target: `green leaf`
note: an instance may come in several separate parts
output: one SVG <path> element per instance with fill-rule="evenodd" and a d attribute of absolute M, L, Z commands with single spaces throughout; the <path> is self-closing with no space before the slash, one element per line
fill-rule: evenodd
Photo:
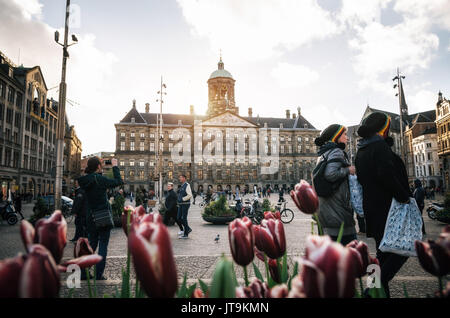
<path fill-rule="evenodd" d="M 73 294 L 74 294 L 75 287 L 71 288 L 69 291 L 68 298 L 73 298 Z"/>
<path fill-rule="evenodd" d="M 213 280 L 211 285 L 211 289 L 210 298 L 235 298 L 235 291 L 236 287 L 235 283 L 233 279 L 232 267 L 232 263 L 223 256 L 222 256 L 217 266 L 213 275 Z"/>
<path fill-rule="evenodd" d="M 205 296 L 207 295 L 209 288 L 205 282 L 204 283 L 201 279 L 197 280 L 199 281 L 199 284 L 202 291 Z"/>
<path fill-rule="evenodd" d="M 177 298 L 186 298 L 187 288 L 187 274 L 185 273 L 184 275 L 183 282 L 181 286 L 178 291 L 177 296 Z"/>
<path fill-rule="evenodd" d="M 293 272 L 289 279 L 288 284 L 288 288 L 290 291 L 291 287 L 291 283 L 293 278 L 298 275 L 298 262 L 296 262 L 295 261 L 294 266 Z"/>
<path fill-rule="evenodd" d="M 255 272 L 255 276 L 262 282 L 264 282 L 264 279 L 259 269 L 255 264 L 256 263 L 252 262 L 254 271 Z"/>
<path fill-rule="evenodd" d="M 187 291 L 186 298 L 190 298 L 191 297 L 193 293 L 196 288 L 196 285 L 198 284 L 194 283 L 193 285 L 189 287 Z"/>
<path fill-rule="evenodd" d="M 109 294 L 105 294 L 104 293 L 103 298 L 111 298 Z"/>
<path fill-rule="evenodd" d="M 403 289 L 405 298 L 409 298 L 409 297 L 406 287 L 405 283 L 403 283 Z"/>
<path fill-rule="evenodd" d="M 236 287 L 240 285 L 239 284 L 237 280 L 236 273 L 234 265 L 234 263 L 231 264 L 232 268 L 232 278 L 234 283 Z"/>
<path fill-rule="evenodd" d="M 337 243 L 340 243 L 343 235 L 344 229 L 344 222 L 342 222 L 340 228 L 339 233 L 337 239 Z"/>
<path fill-rule="evenodd" d="M 281 279 L 282 283 L 287 283 L 288 279 L 287 259 L 287 253 L 286 251 L 283 257 L 283 260 L 281 274 Z"/>

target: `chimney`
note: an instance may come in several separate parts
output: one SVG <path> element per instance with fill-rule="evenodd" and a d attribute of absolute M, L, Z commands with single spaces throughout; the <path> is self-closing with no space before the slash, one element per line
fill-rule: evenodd
<path fill-rule="evenodd" d="M 194 105 L 190 105 L 190 115 L 194 115 Z"/>
<path fill-rule="evenodd" d="M 295 118 L 297 117 L 295 113 L 293 113 L 292 116 L 293 119 L 297 119 Z"/>
<path fill-rule="evenodd" d="M 137 100 L 133 99 L 133 108 L 136 108 L 136 101 Z"/>
<path fill-rule="evenodd" d="M 290 117 L 290 110 L 286 110 L 286 118 L 289 119 Z"/>
<path fill-rule="evenodd" d="M 299 118 L 301 115 L 301 107 L 297 107 L 298 114 Z"/>
<path fill-rule="evenodd" d="M 249 107 L 248 110 L 248 117 L 252 117 L 252 107 Z"/>
<path fill-rule="evenodd" d="M 145 112 L 148 113 L 149 113 L 150 104 L 148 103 L 146 103 L 145 106 Z"/>

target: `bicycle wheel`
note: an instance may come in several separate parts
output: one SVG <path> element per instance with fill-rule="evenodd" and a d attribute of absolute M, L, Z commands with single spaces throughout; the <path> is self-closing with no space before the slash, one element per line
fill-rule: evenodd
<path fill-rule="evenodd" d="M 281 217 L 281 221 L 285 224 L 289 223 L 293 220 L 294 216 L 294 212 L 292 210 L 288 209 L 285 209 L 280 213 Z"/>

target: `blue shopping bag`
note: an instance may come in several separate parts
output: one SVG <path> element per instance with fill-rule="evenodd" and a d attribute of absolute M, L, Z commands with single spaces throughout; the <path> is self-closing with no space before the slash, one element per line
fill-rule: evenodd
<path fill-rule="evenodd" d="M 420 211 L 414 198 L 410 198 L 410 203 L 406 204 L 400 203 L 393 198 L 387 220 L 384 235 L 379 247 L 382 252 L 389 252 L 405 256 L 417 256 L 414 244 L 416 240 L 422 240 L 422 219 Z"/>
<path fill-rule="evenodd" d="M 363 204 L 363 192 L 362 187 L 358 181 L 357 176 L 353 175 L 349 175 L 349 183 L 351 202 L 352 206 L 355 211 L 360 217 L 364 217 Z"/>

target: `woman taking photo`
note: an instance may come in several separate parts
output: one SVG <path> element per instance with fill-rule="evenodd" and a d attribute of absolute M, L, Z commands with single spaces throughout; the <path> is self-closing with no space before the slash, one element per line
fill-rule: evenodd
<path fill-rule="evenodd" d="M 106 263 L 107 251 L 110 236 L 110 232 L 113 226 L 111 207 L 107 195 L 107 190 L 117 187 L 123 184 L 120 174 L 120 170 L 117 166 L 117 159 L 112 159 L 112 168 L 114 179 L 110 179 L 102 176 L 102 161 L 97 157 L 91 157 L 88 161 L 85 171 L 86 175 L 79 178 L 78 182 L 80 186 L 86 193 L 88 204 L 88 211 L 86 220 L 87 224 L 88 239 L 90 245 L 94 251 L 99 247 L 98 254 L 104 258 L 96 266 L 96 280 L 106 280 L 103 274 Z"/>
<path fill-rule="evenodd" d="M 330 194 L 326 196 L 319 196 L 319 220 L 325 234 L 329 235 L 332 239 L 336 241 L 340 230 L 341 224 L 344 223 L 343 235 L 341 241 L 344 246 L 356 238 L 355 222 L 353 216 L 353 211 L 350 200 L 350 193 L 348 179 L 349 174 L 355 175 L 355 167 L 350 164 L 345 148 L 348 140 L 347 133 L 347 128 L 341 125 L 333 124 L 325 129 L 319 137 L 315 139 L 316 145 L 320 147 L 318 153 L 318 164 L 325 164 L 322 177 L 330 184 L 332 190 Z M 316 182 L 315 187 L 320 186 Z"/>

